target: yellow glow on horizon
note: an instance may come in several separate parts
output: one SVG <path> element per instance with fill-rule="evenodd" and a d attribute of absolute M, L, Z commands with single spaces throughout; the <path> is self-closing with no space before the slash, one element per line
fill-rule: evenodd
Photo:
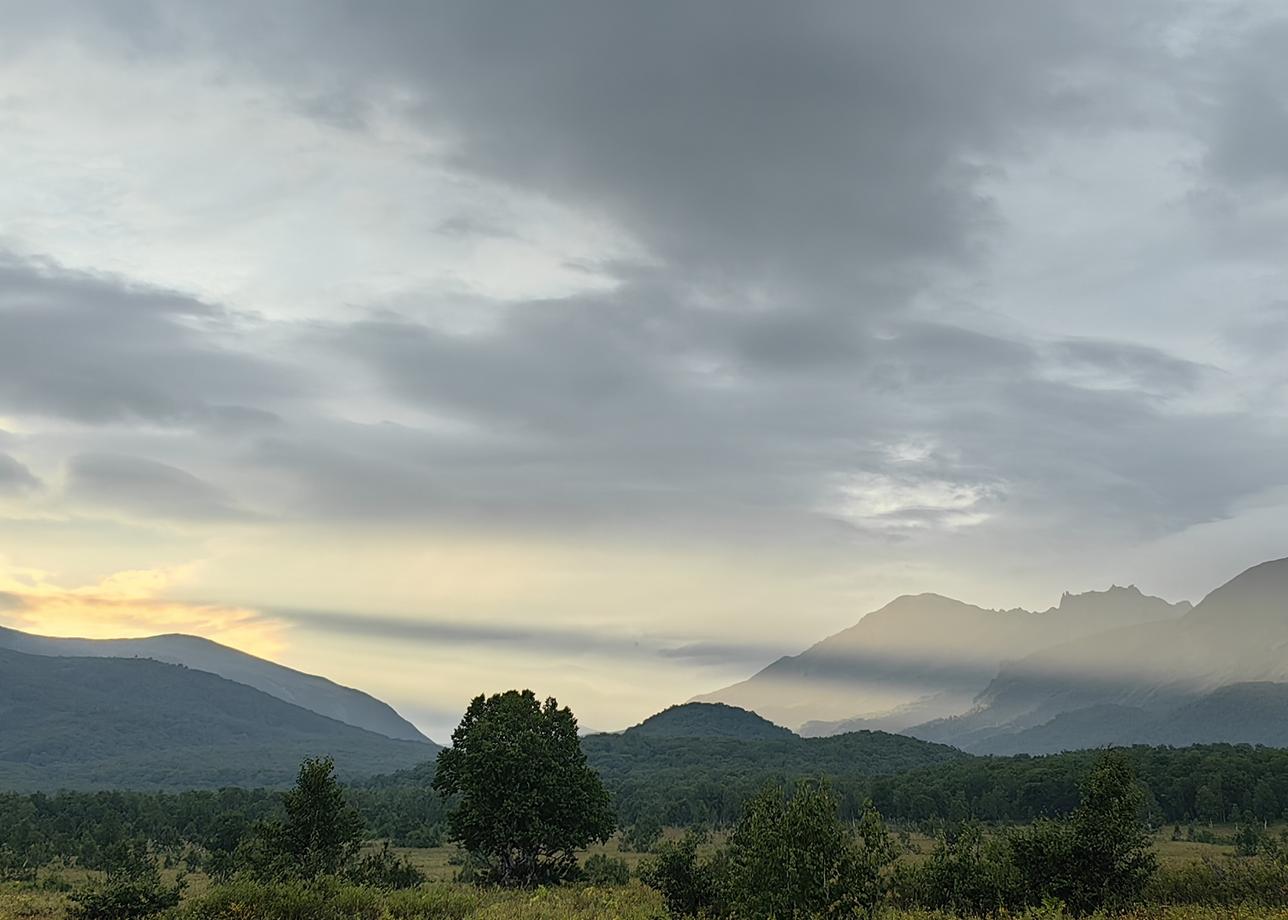
<path fill-rule="evenodd" d="M 193 566 L 148 570 L 130 570 L 113 573 L 93 585 L 65 588 L 51 583 L 44 572 L 29 569 L 19 570 L 4 565 L 0 559 L 0 591 L 15 599 L 2 615 L 7 623 L 15 628 L 48 636 L 91 638 L 135 638 L 169 632 L 182 632 L 198 635 L 261 657 L 272 657 L 283 649 L 282 625 L 248 608 L 182 602 L 167 599 L 163 594 L 190 574 Z"/>

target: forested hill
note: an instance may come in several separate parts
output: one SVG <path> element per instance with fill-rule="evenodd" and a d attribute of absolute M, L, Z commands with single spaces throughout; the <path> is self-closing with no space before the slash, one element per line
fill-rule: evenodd
<path fill-rule="evenodd" d="M 777 740 L 652 736 L 646 734 L 594 735 L 582 741 L 589 762 L 613 789 L 637 782 L 664 784 L 669 778 L 700 779 L 716 783 L 733 776 L 758 776 L 762 782 L 773 777 L 828 775 L 874 775 L 902 772 L 969 756 L 954 748 L 889 733 L 863 731 L 820 738 L 789 737 Z"/>
<path fill-rule="evenodd" d="M 301 672 L 198 636 L 175 634 L 129 639 L 95 639 L 48 637 L 0 627 L 0 648 L 33 655 L 71 657 L 145 658 L 209 672 L 254 688 L 284 701 L 345 723 L 396 739 L 419 741 L 429 740 L 390 706 L 362 691 L 342 686 L 325 678 Z"/>
<path fill-rule="evenodd" d="M 745 740 L 788 740 L 797 736 L 788 729 L 777 725 L 748 710 L 720 703 L 688 703 L 670 707 L 646 719 L 641 723 L 626 730 L 623 734 L 632 736 L 730 738 Z"/>
<path fill-rule="evenodd" d="M 75 788 L 164 789 L 285 785 L 292 781 L 302 758 L 332 754 L 342 775 L 355 777 L 399 770 L 433 758 L 439 748 L 429 743 L 395 740 L 333 720 L 214 674 L 144 659 L 44 657 L 0 650 L 0 788 L 11 790 Z"/>

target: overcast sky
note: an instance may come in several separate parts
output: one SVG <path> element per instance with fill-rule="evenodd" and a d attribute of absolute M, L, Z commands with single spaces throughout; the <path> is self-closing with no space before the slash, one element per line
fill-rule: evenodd
<path fill-rule="evenodd" d="M 1278 2 L 649 2 L 509 2 L 0 0 L 0 620 L 57 635 L 202 634 L 377 693 L 441 739 L 474 693 L 523 686 L 560 697 L 591 727 L 617 728 L 808 645 L 901 593 L 936 591 L 986 606 L 1050 607 L 1062 592 L 1130 583 L 1170 599 L 1197 598 L 1250 564 L 1288 554 L 1288 14 Z"/>

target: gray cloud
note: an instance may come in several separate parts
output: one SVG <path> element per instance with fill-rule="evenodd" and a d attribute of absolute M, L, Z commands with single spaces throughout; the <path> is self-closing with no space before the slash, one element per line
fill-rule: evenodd
<path fill-rule="evenodd" d="M 1268 21 L 1258 18 L 1237 31 L 1233 49 L 1210 64 L 1215 73 L 1214 115 L 1205 164 L 1213 176 L 1236 186 L 1288 183 L 1288 64 L 1283 51 L 1288 44 L 1288 22 L 1281 15 Z"/>
<path fill-rule="evenodd" d="M 9 492 L 24 492 L 40 487 L 40 481 L 27 467 L 8 454 L 0 452 L 0 493 Z"/>
<path fill-rule="evenodd" d="M 1129 156 L 1148 132 L 1200 153 L 1191 181 L 1239 191 L 1277 177 L 1284 33 L 1268 26 L 1199 34 L 1196 51 L 1174 52 L 1168 38 L 1191 14 L 1171 4 L 824 3 L 807 16 L 780 3 L 603 5 L 374 2 L 124 4 L 120 17 L 68 2 L 17 10 L 12 35 L 65 34 L 164 71 L 177 60 L 213 61 L 221 79 L 249 81 L 331 129 L 379 144 L 381 117 L 426 144 L 424 156 L 455 177 L 548 197 L 636 242 L 638 256 L 596 266 L 618 285 L 589 294 L 487 305 L 490 321 L 468 331 L 422 321 L 446 296 L 437 291 L 399 291 L 402 313 L 374 312 L 360 320 L 267 321 L 174 294 L 10 259 L 0 264 L 0 411 L 124 427 L 183 426 L 202 429 L 166 455 L 177 467 L 98 457 L 72 462 L 72 495 L 146 514 L 193 519 L 229 517 L 232 499 L 180 469 L 238 432 L 237 473 L 271 481 L 285 514 L 404 524 L 445 521 L 503 530 L 519 524 L 574 535 L 583 527 L 716 531 L 721 539 L 789 539 L 799 533 L 894 538 L 986 521 L 996 546 L 1022 535 L 1095 532 L 1127 543 L 1218 519 L 1284 482 L 1285 431 L 1275 410 L 1253 413 L 1216 391 L 1231 371 L 1137 336 L 1076 337 L 1026 320 L 1025 289 L 1012 294 L 1015 316 L 993 315 L 993 254 L 1032 226 L 1009 227 L 995 190 L 1055 150 L 1111 158 L 1102 194 L 1159 195 Z M 1063 199 L 1031 208 L 1042 229 L 1099 225 Z M 430 234 L 505 237 L 499 225 L 463 218 L 433 223 Z M 1269 320 L 1242 340 L 1273 362 L 1279 327 Z M 1250 253 L 1280 253 L 1284 226 L 1272 217 Z M 308 380 L 277 356 L 321 369 Z M 1176 205 L 1147 197 L 1142 210 Z"/>
<path fill-rule="evenodd" d="M 1051 347 L 1057 358 L 1076 370 L 1086 370 L 1105 375 L 1110 381 L 1164 394 L 1177 394 L 1192 390 L 1213 369 L 1169 354 L 1159 349 L 1130 343 L 1085 339 L 1056 342 Z"/>
<path fill-rule="evenodd" d="M 222 429 L 260 426 L 274 422 L 274 414 L 256 405 L 294 391 L 294 384 L 286 370 L 249 352 L 245 319 L 183 295 L 76 272 L 0 254 L 0 412 L 46 415 L 93 423 L 135 421 L 171 425 L 210 425 Z"/>
<path fill-rule="evenodd" d="M 728 665 L 731 661 L 763 665 L 784 652 L 781 647 L 753 641 L 723 644 L 718 649 L 705 643 L 676 643 L 654 635 L 615 632 L 593 627 L 559 627 L 546 624 L 456 623 L 375 615 L 367 612 L 324 611 L 276 607 L 265 612 L 276 619 L 315 630 L 353 636 L 374 637 L 439 647 L 446 645 L 476 645 L 508 647 L 513 650 L 536 651 L 566 655 L 607 655 L 617 658 L 679 658 L 714 665 Z"/>
<path fill-rule="evenodd" d="M 70 459 L 68 466 L 67 491 L 71 497 L 90 504 L 164 520 L 227 520 L 247 517 L 223 490 L 179 468 L 139 457 L 109 454 L 80 454 Z"/>

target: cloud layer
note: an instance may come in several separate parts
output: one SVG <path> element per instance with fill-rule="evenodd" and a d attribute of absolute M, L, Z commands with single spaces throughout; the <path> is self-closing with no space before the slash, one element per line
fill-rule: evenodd
<path fill-rule="evenodd" d="M 1282 252 L 1288 225 L 1288 24 L 1272 3 L 1081 7 L 1020 2 L 823 4 L 806 17 L 775 4 L 651 4 L 627 10 L 573 1 L 523 9 L 500 3 L 62 3 L 5 8 L 2 118 L 24 140 L 1 153 L 0 216 L 0 499 L 6 534 L 59 529 L 88 561 L 108 521 L 153 569 L 160 534 L 178 534 L 207 574 L 191 590 L 242 607 L 304 609 L 316 602 L 307 585 L 286 589 L 274 572 L 304 572 L 308 552 L 374 540 L 400 559 L 453 536 L 495 549 L 498 568 L 516 543 L 566 559 L 605 545 L 636 561 L 631 583 L 674 583 L 674 604 L 645 604 L 596 582 L 602 616 L 586 618 L 587 573 L 514 594 L 505 611 L 356 566 L 333 590 L 354 599 L 344 622 L 422 622 L 412 640 L 433 649 L 469 638 L 434 624 L 552 618 L 540 654 L 586 661 L 586 648 L 632 648 L 636 636 L 697 693 L 719 656 L 667 654 L 676 648 L 790 648 L 809 643 L 771 605 L 794 596 L 799 628 L 827 632 L 903 590 L 953 590 L 988 606 L 1041 605 L 1059 591 L 1133 580 L 1159 592 L 1198 594 L 1230 573 L 1230 528 L 1259 555 L 1281 555 L 1284 527 L 1270 523 L 1287 487 Z M 721 585 L 677 575 L 685 555 L 718 553 L 767 600 L 708 605 Z M 598 725 L 648 707 L 653 688 L 607 690 Z M 327 630 L 296 617 L 297 649 L 324 654 Z M 36 547 L 12 564 L 59 573 Z"/>

